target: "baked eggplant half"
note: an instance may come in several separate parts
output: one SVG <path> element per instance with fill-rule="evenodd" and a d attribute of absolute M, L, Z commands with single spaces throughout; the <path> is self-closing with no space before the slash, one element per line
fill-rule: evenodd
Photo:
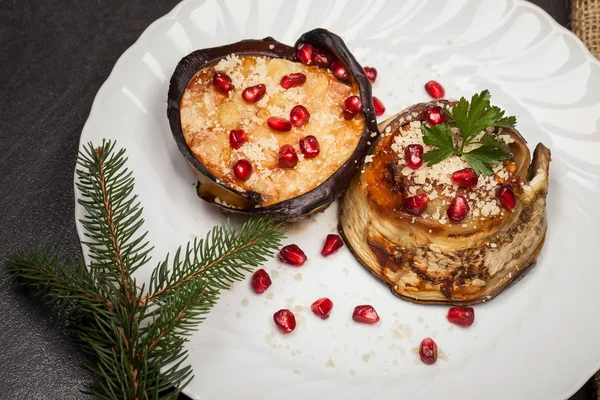
<path fill-rule="evenodd" d="M 542 248 L 547 228 L 546 205 L 550 151 L 542 144 L 537 144 L 532 160 L 525 139 L 503 118 L 500 123 L 505 127 L 491 126 L 471 137 L 470 144 L 463 148 L 460 143 L 465 140 L 452 118 L 452 110 L 459 106 L 457 102 L 442 100 L 414 105 L 379 125 L 382 134 L 365 160 L 365 164 L 349 185 L 342 201 L 339 228 L 352 253 L 363 266 L 392 289 L 394 294 L 412 302 L 431 304 L 473 304 L 486 301 L 495 296 L 535 262 Z M 439 132 L 447 132 L 451 146 L 458 150 L 463 154 L 448 156 L 441 161 L 443 151 L 433 152 L 444 138 Z M 478 164 L 473 159 L 481 155 L 495 154 L 501 161 Z M 482 112 L 472 105 L 469 109 L 464 101 L 461 112 Z M 431 130 L 438 125 L 437 136 L 431 136 Z M 480 150 L 465 156 L 470 148 Z"/>
<path fill-rule="evenodd" d="M 195 51 L 181 60 L 172 76 L 168 96 L 168 117 L 173 135 L 179 149 L 198 178 L 197 192 L 200 197 L 227 212 L 254 215 L 267 215 L 278 220 L 293 221 L 325 209 L 341 194 L 362 162 L 372 140 L 379 134 L 372 102 L 371 85 L 363 70 L 339 36 L 323 29 L 316 29 L 302 35 L 293 48 L 268 37 L 262 40 L 247 40 L 224 46 Z"/>

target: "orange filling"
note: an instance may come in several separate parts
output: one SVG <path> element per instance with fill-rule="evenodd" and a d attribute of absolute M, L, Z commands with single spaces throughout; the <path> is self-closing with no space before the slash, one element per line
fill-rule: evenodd
<path fill-rule="evenodd" d="M 329 71 L 281 59 L 249 56 L 229 56 L 217 63 L 196 73 L 188 85 L 181 101 L 181 123 L 186 142 L 196 156 L 216 177 L 227 185 L 241 192 L 255 191 L 261 195 L 261 205 L 270 205 L 301 195 L 313 189 L 326 180 L 347 161 L 356 148 L 364 130 L 364 118 L 361 112 L 351 120 L 345 120 L 342 112 L 345 98 L 359 95 L 357 84 L 347 84 L 338 80 Z M 281 84 L 282 78 L 294 73 L 302 73 L 307 77 L 305 82 L 286 89 Z M 300 141 L 310 135 L 315 137 L 319 147 L 318 155 L 301 150 Z M 252 166 L 249 176 L 235 175 L 236 165 L 241 160 L 247 160 Z M 216 87 L 212 80 L 218 72 L 230 78 L 231 88 L 223 90 L 222 76 Z M 303 114 L 290 116 L 290 112 L 296 105 L 302 105 L 308 112 L 308 122 Z M 289 146 L 296 152 L 297 162 L 293 164 Z M 256 85 L 265 85 L 266 91 L 262 94 L 262 88 Z M 285 160 L 279 162 L 282 151 Z M 290 127 L 285 123 L 290 121 L 294 124 Z"/>

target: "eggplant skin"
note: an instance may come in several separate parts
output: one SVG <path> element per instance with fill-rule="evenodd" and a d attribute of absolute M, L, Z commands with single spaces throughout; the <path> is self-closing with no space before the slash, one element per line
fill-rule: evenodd
<path fill-rule="evenodd" d="M 550 150 L 540 143 L 536 147 L 531 160 L 525 140 L 514 128 L 502 132 L 509 133 L 515 141 L 511 146 L 519 175 L 524 182 L 522 195 L 517 198 L 517 207 L 498 221 L 483 221 L 477 224 L 476 232 L 463 230 L 460 224 L 433 225 L 431 220 L 418 218 L 412 223 L 413 216 L 402 211 L 382 208 L 383 202 L 376 202 L 367 189 L 365 174 L 357 174 L 348 187 L 341 202 L 339 229 L 347 245 L 355 257 L 367 270 L 390 288 L 394 294 L 405 300 L 416 303 L 466 305 L 488 301 L 497 295 L 537 260 L 543 246 L 547 229 L 546 198 L 548 187 L 548 175 L 551 158 Z M 382 132 L 390 126 L 392 135 L 400 126 L 413 120 L 422 120 L 422 111 L 429 102 L 413 106 L 379 125 Z M 387 139 L 393 136 L 381 136 L 373 148 L 374 159 L 382 155 Z"/>
<path fill-rule="evenodd" d="M 171 78 L 168 96 L 167 116 L 174 139 L 180 151 L 198 179 L 197 192 L 201 198 L 215 205 L 228 213 L 266 216 L 283 221 L 293 221 L 303 219 L 314 213 L 323 211 L 339 197 L 361 164 L 370 146 L 370 141 L 379 134 L 372 99 L 371 85 L 362 67 L 356 60 L 340 37 L 324 29 L 318 28 L 301 35 L 294 47 L 283 44 L 270 37 L 260 40 L 246 40 L 219 47 L 197 50 L 183 58 L 178 64 Z M 240 192 L 228 186 L 218 179 L 204 166 L 187 145 L 182 130 L 180 116 L 180 105 L 182 97 L 190 80 L 201 69 L 215 63 L 229 55 L 234 54 L 241 56 L 264 56 L 274 58 L 281 58 L 300 63 L 296 56 L 296 46 L 301 43 L 306 43 L 329 50 L 341 61 L 345 64 L 357 84 L 363 105 L 365 127 L 357 146 L 347 161 L 323 183 L 305 194 L 267 206 L 261 207 L 259 203 L 260 194 L 251 192 Z"/>

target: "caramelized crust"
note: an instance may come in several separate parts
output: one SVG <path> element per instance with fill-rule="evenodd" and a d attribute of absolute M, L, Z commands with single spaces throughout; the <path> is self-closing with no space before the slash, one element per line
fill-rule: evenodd
<path fill-rule="evenodd" d="M 470 197 L 469 189 L 454 187 L 450 190 L 446 185 L 429 185 L 428 180 L 418 187 L 436 194 L 423 215 L 413 215 L 403 209 L 403 201 L 414 184 L 410 177 L 415 173 L 405 170 L 393 145 L 398 137 L 407 134 L 403 126 L 423 119 L 423 109 L 429 104 L 419 104 L 380 124 L 382 135 L 374 147 L 361 174 L 356 175 L 344 195 L 340 212 L 340 231 L 349 247 L 359 262 L 373 274 L 389 286 L 396 295 L 412 302 L 442 304 L 473 304 L 491 299 L 535 261 L 543 245 L 547 227 L 546 206 L 550 152 L 544 145 L 538 144 L 532 161 L 524 139 L 515 129 L 503 130 L 514 141 L 509 145 L 514 159 L 494 169 L 496 175 L 480 186 L 484 194 L 488 186 L 500 183 L 511 186 L 517 195 L 517 205 L 512 212 L 504 209 L 494 215 L 473 214 L 478 202 L 491 210 L 488 201 Z M 443 221 L 448 202 L 456 193 L 464 195 L 471 204 L 471 211 L 465 219 L 459 222 Z M 442 100 L 441 105 L 452 105 Z M 438 206 L 442 212 L 436 215 Z"/>
<path fill-rule="evenodd" d="M 447 159 L 447 172 L 440 168 L 446 176 L 438 180 L 430 179 L 431 173 L 427 174 L 429 167 L 425 164 L 416 171 L 407 168 L 399 155 L 405 149 L 395 144 L 409 132 L 411 124 L 417 123 L 418 136 L 421 136 L 419 124 L 424 120 L 423 110 L 426 104 L 422 104 L 399 114 L 386 126 L 373 152 L 376 156 L 369 158 L 373 160 L 365 165 L 361 179 L 361 187 L 369 201 L 371 207 L 387 219 L 395 219 L 400 223 L 410 223 L 434 236 L 470 236 L 482 231 L 490 232 L 496 230 L 511 217 L 512 213 L 501 209 L 495 197 L 496 185 L 501 182 L 511 187 L 515 194 L 520 195 L 530 161 L 530 155 L 525 141 L 515 129 L 503 128 L 502 135 L 510 138 L 509 148 L 514 157 L 495 167 L 495 176 L 479 176 L 479 185 L 473 189 L 459 188 L 449 181 L 450 172 L 469 167 L 464 161 Z M 459 223 L 452 223 L 446 216 L 446 210 L 456 195 L 466 196 L 472 211 Z M 426 211 L 421 215 L 415 215 L 406 211 L 403 206 L 403 202 L 406 197 L 424 193 L 430 197 Z M 448 101 L 441 100 L 435 103 L 445 107 L 453 106 Z"/>

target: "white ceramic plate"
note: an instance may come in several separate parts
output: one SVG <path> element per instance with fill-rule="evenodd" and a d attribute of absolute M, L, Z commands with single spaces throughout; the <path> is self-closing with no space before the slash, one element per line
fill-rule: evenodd
<path fill-rule="evenodd" d="M 165 103 L 169 79 L 179 59 L 195 49 L 216 46 L 244 39 L 270 36 L 292 45 L 302 32 L 321 26 L 341 35 L 362 64 L 378 67 L 379 76 L 373 92 L 388 106 L 385 118 L 411 104 L 428 99 L 422 85 L 432 78 L 444 83 L 447 95 L 455 98 L 488 88 L 496 103 L 518 117 L 518 127 L 532 146 L 541 140 L 554 153 L 548 202 L 549 232 L 538 263 L 526 276 L 491 302 L 476 306 L 477 321 L 469 330 L 452 327 L 445 319 L 446 307 L 412 305 L 393 296 L 353 259 L 347 248 L 326 260 L 318 254 L 325 235 L 336 230 L 337 206 L 290 231 L 287 243 L 296 243 L 306 250 L 310 260 L 299 270 L 273 261 L 266 266 L 274 281 L 268 295 L 253 295 L 246 281 L 225 294 L 187 346 L 196 377 L 184 391 L 194 399 L 437 399 L 564 399 L 573 393 L 600 367 L 600 265 L 597 254 L 600 233 L 600 65 L 576 38 L 534 5 L 521 1 L 413 0 L 409 1 L 333 0 L 242 1 L 188 0 L 151 25 L 121 58 L 97 96 L 81 137 L 82 143 L 111 137 L 128 149 L 129 167 L 134 171 L 156 260 L 211 228 L 224 217 L 195 196 L 194 176 L 177 150 L 168 126 Z M 422 364 L 413 350 L 425 336 L 434 337 L 445 356 L 432 366 Z M 272 322 L 272 313 L 285 307 L 295 310 L 300 326 L 289 336 L 279 335 Z M 376 326 L 357 325 L 350 320 L 354 305 L 372 303 L 383 318 Z M 323 322 L 310 313 L 307 306 L 324 295 L 336 303 L 331 318 Z M 146 279 L 150 271 L 140 271 L 139 279 Z"/>

